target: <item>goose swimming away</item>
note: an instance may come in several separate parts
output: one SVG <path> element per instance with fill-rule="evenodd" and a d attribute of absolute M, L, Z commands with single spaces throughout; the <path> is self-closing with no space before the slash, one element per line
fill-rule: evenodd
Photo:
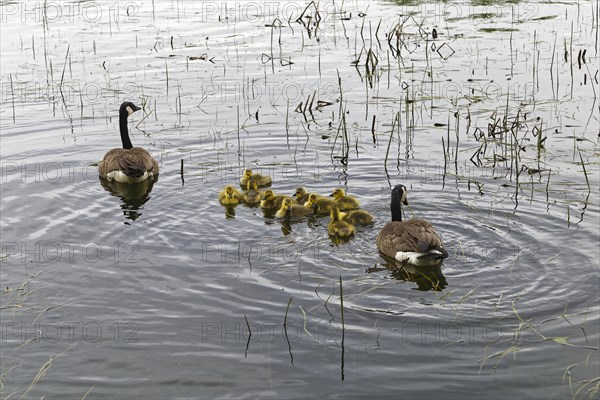
<path fill-rule="evenodd" d="M 435 265 L 441 262 L 444 258 L 448 257 L 448 253 L 444 248 L 441 239 L 430 223 L 421 219 L 412 219 L 405 222 L 402 221 L 402 215 L 401 204 L 408 205 L 407 196 L 407 188 L 403 185 L 396 185 L 392 191 L 390 209 L 391 207 L 392 221 L 387 223 L 378 234 L 376 239 L 376 243 L 378 250 L 386 256 L 402 262 L 408 263 L 419 266 L 428 266 Z"/>
<path fill-rule="evenodd" d="M 157 162 L 150 154 L 147 150 L 139 147 L 133 147 L 129 135 L 127 124 L 128 117 L 142 108 L 136 106 L 130 102 L 123 102 L 120 108 L 119 115 L 119 122 L 122 148 L 115 148 L 108 151 L 105 155 L 102 161 L 98 164 L 100 177 L 104 178 L 110 181 L 115 181 L 125 183 L 136 183 L 157 176 L 159 172 L 159 167 Z"/>

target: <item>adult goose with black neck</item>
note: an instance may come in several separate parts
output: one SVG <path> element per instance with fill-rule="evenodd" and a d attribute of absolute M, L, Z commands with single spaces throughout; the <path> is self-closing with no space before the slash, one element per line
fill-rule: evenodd
<path fill-rule="evenodd" d="M 397 260 L 401 262 L 408 263 L 419 266 L 427 266 L 436 265 L 449 255 L 444 248 L 441 239 L 430 223 L 421 219 L 413 219 L 403 222 L 402 215 L 401 204 L 408 205 L 407 196 L 407 188 L 403 185 L 396 185 L 392 191 L 391 200 L 391 206 L 392 221 L 387 223 L 381 230 L 376 239 L 377 249 L 386 256 Z"/>
<path fill-rule="evenodd" d="M 129 102 L 123 102 L 120 108 L 119 115 L 119 122 L 122 148 L 115 148 L 108 151 L 99 165 L 99 176 L 108 180 L 126 183 L 134 183 L 141 182 L 147 179 L 156 177 L 159 172 L 159 167 L 157 162 L 150 154 L 147 150 L 139 147 L 133 147 L 129 135 L 127 124 L 128 117 L 136 111 L 142 109 Z"/>

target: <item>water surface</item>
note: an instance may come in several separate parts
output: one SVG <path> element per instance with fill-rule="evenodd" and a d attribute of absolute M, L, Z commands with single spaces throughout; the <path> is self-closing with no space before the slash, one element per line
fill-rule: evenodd
<path fill-rule="evenodd" d="M 24 13 L 25 3 L 3 2 L 1 135 L 2 177 L 2 393 L 5 398 L 127 398 L 432 398 L 436 392 L 447 398 L 597 398 L 599 328 L 598 307 L 599 260 L 597 50 L 597 3 L 427 3 L 383 2 L 319 3 L 319 9 L 302 4 L 156 2 L 113 6 L 75 2 Z M 231 216 L 216 200 L 217 193 L 249 167 L 274 178 L 273 190 L 290 194 L 300 185 L 324 194 L 342 186 L 377 218 L 374 227 L 360 228 L 353 240 L 336 246 L 328 239 L 326 218 L 281 222 L 256 209 L 238 205 Z M 430 220 L 451 253 L 440 268 L 393 268 L 376 252 L 375 235 L 389 219 L 389 189 L 399 182 L 408 186 L 411 207 L 405 213 Z M 117 110 L 125 99 L 144 107 L 129 122 L 133 144 L 147 148 L 160 163 L 161 175 L 155 184 L 131 189 L 102 184 L 94 165 L 108 149 L 119 146 Z"/>

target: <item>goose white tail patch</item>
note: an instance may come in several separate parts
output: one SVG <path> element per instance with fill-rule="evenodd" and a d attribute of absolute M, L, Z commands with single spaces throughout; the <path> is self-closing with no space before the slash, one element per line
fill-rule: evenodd
<path fill-rule="evenodd" d="M 439 257 L 440 258 L 431 257 L 431 254 L 442 255 L 442 253 L 437 250 L 432 250 L 428 253 L 410 252 L 396 252 L 395 259 L 401 262 L 407 262 L 414 265 L 421 266 L 431 266 L 439 264 L 443 258 Z"/>
<path fill-rule="evenodd" d="M 106 177 L 108 180 L 112 180 L 123 183 L 139 183 L 154 175 L 146 172 L 141 176 L 137 178 L 132 178 L 126 175 L 122 171 L 118 171 L 113 171 L 108 173 Z"/>

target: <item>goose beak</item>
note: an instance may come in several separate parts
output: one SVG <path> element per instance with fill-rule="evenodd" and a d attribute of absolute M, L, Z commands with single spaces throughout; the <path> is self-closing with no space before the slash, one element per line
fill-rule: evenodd
<path fill-rule="evenodd" d="M 141 110 L 141 107 L 135 106 L 134 104 L 133 110 L 134 112 L 137 111 Z"/>
<path fill-rule="evenodd" d="M 328 196 L 330 197 L 334 197 L 333 193 Z"/>

